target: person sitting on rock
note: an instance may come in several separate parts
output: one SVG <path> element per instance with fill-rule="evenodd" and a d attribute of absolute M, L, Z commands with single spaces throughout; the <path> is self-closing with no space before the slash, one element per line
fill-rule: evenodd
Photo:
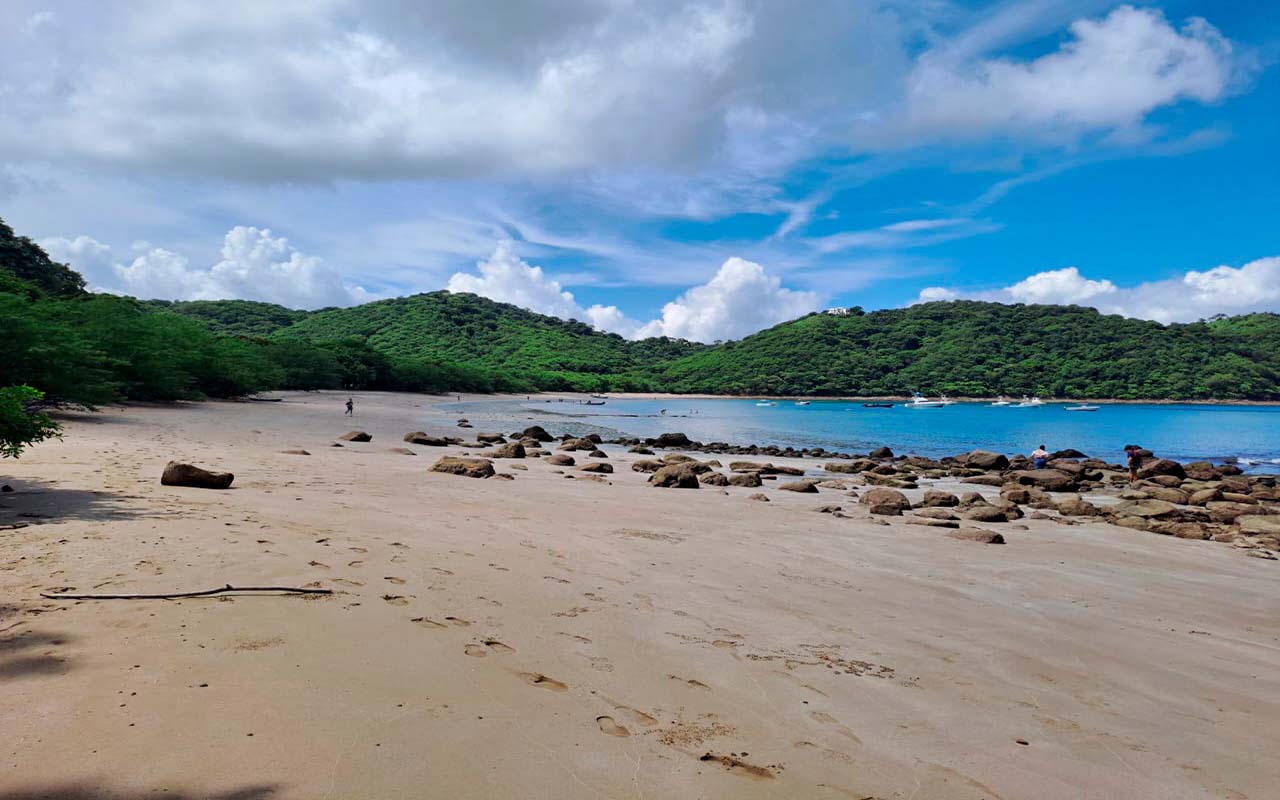
<path fill-rule="evenodd" d="M 1037 449 L 1030 454 L 1034 469 L 1043 469 L 1047 464 L 1049 454 L 1044 444 L 1041 444 Z"/>

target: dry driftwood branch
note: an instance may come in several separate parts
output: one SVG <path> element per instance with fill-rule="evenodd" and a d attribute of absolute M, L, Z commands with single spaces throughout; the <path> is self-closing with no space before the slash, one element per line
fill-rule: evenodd
<path fill-rule="evenodd" d="M 332 590 L 328 589 L 286 587 L 278 586 L 264 586 L 236 587 L 228 584 L 223 587 L 204 591 L 150 594 L 80 594 L 49 592 L 42 592 L 41 596 L 48 599 L 83 599 L 96 600 L 119 599 L 171 599 L 201 597 L 229 593 L 263 593 L 267 592 L 297 594 L 332 594 Z"/>

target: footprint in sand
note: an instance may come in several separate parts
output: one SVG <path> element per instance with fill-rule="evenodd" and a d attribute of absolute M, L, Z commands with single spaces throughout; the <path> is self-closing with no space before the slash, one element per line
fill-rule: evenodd
<path fill-rule="evenodd" d="M 355 560 L 348 562 L 348 567 L 362 567 L 365 562 L 361 560 Z"/>
<path fill-rule="evenodd" d="M 435 567 L 430 568 L 440 574 L 447 575 L 453 575 L 454 573 L 447 569 Z"/>
<path fill-rule="evenodd" d="M 447 628 L 448 626 L 442 623 L 430 619 L 426 617 L 418 617 L 416 618 L 411 618 L 410 621 L 421 626 L 426 628 L 439 629 Z"/>
<path fill-rule="evenodd" d="M 483 644 L 487 647 L 496 652 L 503 653 L 512 653 L 516 652 L 515 649 L 497 640 L 491 639 L 483 640 Z"/>
<path fill-rule="evenodd" d="M 383 594 L 382 599 L 388 603 L 394 605 L 407 605 L 409 601 L 406 597 L 399 595 Z"/>
<path fill-rule="evenodd" d="M 318 567 L 326 569 L 330 568 L 329 566 L 320 562 L 313 560 L 308 562 L 309 566 Z"/>
<path fill-rule="evenodd" d="M 355 587 L 365 586 L 363 582 L 340 578 L 335 578 L 333 582 L 343 585 Z"/>
<path fill-rule="evenodd" d="M 566 692 L 569 688 L 567 684 L 561 682 L 539 673 L 530 673 L 522 672 L 517 674 L 531 685 L 549 689 L 556 692 Z"/>
<path fill-rule="evenodd" d="M 486 657 L 488 654 L 484 647 L 476 644 L 469 644 L 464 647 L 465 655 L 479 658 Z"/>
<path fill-rule="evenodd" d="M 611 736 L 620 737 L 628 737 L 632 734 L 625 727 L 619 724 L 611 717 L 606 715 L 595 718 L 601 732 Z"/>
<path fill-rule="evenodd" d="M 384 580 L 390 583 L 398 585 L 403 585 L 406 583 L 405 579 L 393 576 L 384 576 Z"/>
<path fill-rule="evenodd" d="M 471 621 L 459 617 L 451 616 L 446 616 L 445 620 L 457 626 L 465 627 L 470 625 Z"/>

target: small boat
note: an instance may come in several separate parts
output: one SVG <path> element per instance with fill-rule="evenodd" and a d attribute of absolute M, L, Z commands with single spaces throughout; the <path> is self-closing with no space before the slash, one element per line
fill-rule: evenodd
<path fill-rule="evenodd" d="M 1024 395 L 1022 400 L 1018 403 L 1011 406 L 1016 408 L 1037 407 L 1044 405 L 1043 401 L 1038 396 L 1029 398 Z"/>
<path fill-rule="evenodd" d="M 772 401 L 760 401 L 755 404 L 758 407 L 772 407 L 776 406 L 776 403 Z"/>
<path fill-rule="evenodd" d="M 1100 406 L 1086 404 L 1082 404 L 1073 406 L 1069 406 L 1064 409 L 1067 411 L 1082 412 L 1094 412 L 1099 410 Z"/>
<path fill-rule="evenodd" d="M 864 408 L 893 408 L 895 403 L 882 402 L 870 402 L 862 404 Z"/>
<path fill-rule="evenodd" d="M 587 400 L 583 401 L 583 405 L 596 406 L 602 406 L 606 404 L 606 400 Z"/>
<path fill-rule="evenodd" d="M 1004 397 L 1006 396 L 1000 395 L 997 400 L 990 403 L 990 406 L 997 407 L 1006 407 L 1011 405 L 1011 402 Z"/>
<path fill-rule="evenodd" d="M 591 394 L 590 397 L 596 399 L 607 399 L 607 395 L 601 394 Z"/>
<path fill-rule="evenodd" d="M 953 402 L 943 396 L 938 400 L 930 400 L 918 392 L 912 394 L 912 400 L 904 405 L 909 408 L 940 408 L 945 407 Z"/>
<path fill-rule="evenodd" d="M 801 401 L 796 401 L 795 404 L 797 406 L 809 406 L 811 403 L 811 401 L 803 400 Z"/>

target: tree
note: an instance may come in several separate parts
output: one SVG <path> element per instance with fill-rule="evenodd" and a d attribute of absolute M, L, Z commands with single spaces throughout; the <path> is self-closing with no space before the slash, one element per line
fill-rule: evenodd
<path fill-rule="evenodd" d="M 44 394 L 30 386 L 9 386 L 0 388 L 0 457 L 18 457 L 26 445 L 35 443 L 60 435 L 60 426 L 43 411 L 40 405 Z"/>
<path fill-rule="evenodd" d="M 61 297 L 67 297 L 85 293 L 85 282 L 82 276 L 66 265 L 53 261 L 40 246 L 29 238 L 17 236 L 10 226 L 0 219 L 0 271 L 7 272 L 19 279 L 34 285 L 50 295 Z"/>

